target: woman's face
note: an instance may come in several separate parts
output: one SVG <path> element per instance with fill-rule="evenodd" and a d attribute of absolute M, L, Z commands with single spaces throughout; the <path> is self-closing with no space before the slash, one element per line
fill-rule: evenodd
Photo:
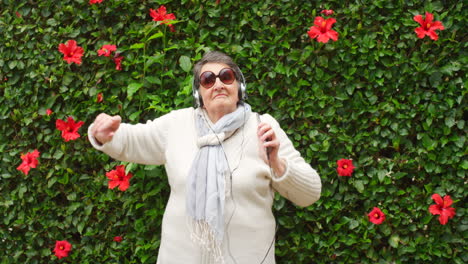
<path fill-rule="evenodd" d="M 204 108 L 210 113 L 220 113 L 227 114 L 232 112 L 236 110 L 239 99 L 238 93 L 239 85 L 234 74 L 234 80 L 231 84 L 227 84 L 222 82 L 220 77 L 216 77 L 214 84 L 209 88 L 205 87 L 200 83 L 199 92 L 203 100 Z M 220 74 L 220 71 L 226 68 L 231 69 L 228 65 L 221 63 L 208 63 L 202 66 L 200 76 L 202 76 L 204 72 L 208 72 L 210 71 L 217 76 Z"/>

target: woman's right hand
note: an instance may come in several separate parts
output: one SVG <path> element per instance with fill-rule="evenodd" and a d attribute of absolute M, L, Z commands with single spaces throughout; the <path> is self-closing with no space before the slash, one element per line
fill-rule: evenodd
<path fill-rule="evenodd" d="M 112 140 L 115 133 L 119 127 L 121 123 L 121 117 L 117 115 L 115 116 L 111 116 L 104 113 L 100 113 L 96 118 L 93 124 L 91 131 L 92 135 L 99 143 L 104 144 Z"/>

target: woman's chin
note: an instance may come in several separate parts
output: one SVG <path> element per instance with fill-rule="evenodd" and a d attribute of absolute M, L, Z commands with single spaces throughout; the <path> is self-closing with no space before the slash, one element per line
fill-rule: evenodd
<path fill-rule="evenodd" d="M 237 109 L 237 104 L 233 102 L 226 97 L 216 97 L 211 103 L 209 107 L 207 107 L 207 110 L 219 111 L 220 110 L 226 111 L 227 113 L 235 111 L 236 107 Z"/>

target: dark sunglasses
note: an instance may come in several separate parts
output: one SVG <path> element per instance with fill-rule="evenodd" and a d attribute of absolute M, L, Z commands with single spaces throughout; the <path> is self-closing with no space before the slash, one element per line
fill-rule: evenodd
<path fill-rule="evenodd" d="M 235 72 L 230 68 L 222 68 L 218 75 L 216 75 L 212 72 L 210 71 L 203 72 L 200 76 L 200 84 L 207 89 L 211 88 L 215 83 L 217 78 L 219 77 L 220 81 L 224 83 L 225 84 L 232 84 L 236 78 L 235 77 Z"/>

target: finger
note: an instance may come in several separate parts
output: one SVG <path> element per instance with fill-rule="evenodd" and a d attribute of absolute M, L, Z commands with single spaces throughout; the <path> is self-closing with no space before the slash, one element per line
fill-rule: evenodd
<path fill-rule="evenodd" d="M 108 118 L 102 128 L 103 130 L 103 132 L 108 133 L 117 131 L 121 123 L 121 117 L 119 116 L 114 116 Z"/>
<path fill-rule="evenodd" d="M 116 115 L 117 116 L 113 116 L 111 119 L 112 123 L 111 127 L 116 129 L 113 130 L 116 131 L 120 125 L 121 124 L 121 120 L 122 120 L 120 116 Z"/>
<path fill-rule="evenodd" d="M 105 120 L 105 124 L 103 124 L 102 131 L 102 135 L 106 141 L 110 141 L 113 137 L 115 133 L 115 131 L 117 131 L 121 123 L 121 117 L 117 115 L 117 116 L 110 117 L 110 116 Z"/>
<path fill-rule="evenodd" d="M 101 114 L 97 116 L 93 123 L 93 126 L 91 131 L 93 136 L 95 136 L 97 134 L 98 130 L 102 123 L 102 114 Z"/>
<path fill-rule="evenodd" d="M 265 141 L 263 145 L 264 145 L 264 147 L 272 149 L 276 149 L 279 148 L 280 143 L 279 142 L 278 140 L 273 140 L 275 141 Z"/>
<path fill-rule="evenodd" d="M 275 134 L 273 129 L 269 129 L 271 130 L 264 131 L 266 132 L 259 138 L 263 141 L 271 141 L 275 139 Z"/>
<path fill-rule="evenodd" d="M 265 123 L 260 123 L 258 127 L 258 135 L 261 136 L 268 130 L 272 128 L 271 127 L 269 124 Z"/>
<path fill-rule="evenodd" d="M 113 132 L 110 128 L 112 121 L 111 122 L 112 117 L 111 116 L 104 113 L 100 113 L 97 117 L 93 126 L 93 135 L 96 139 L 102 143 L 105 143 L 110 140 L 109 132 Z"/>
<path fill-rule="evenodd" d="M 108 116 L 104 116 L 106 117 L 103 117 L 99 124 L 99 126 L 98 130 L 102 131 L 103 132 L 107 131 L 112 130 L 112 127 L 116 125 L 113 124 L 116 122 L 113 118 L 114 117 Z"/>
<path fill-rule="evenodd" d="M 100 113 L 96 118 L 94 122 L 93 128 L 94 132 L 94 134 L 98 132 L 102 127 L 105 123 L 108 118 L 110 118 L 110 116 L 104 113 Z"/>
<path fill-rule="evenodd" d="M 279 141 L 275 140 L 276 141 L 269 141 L 264 143 L 264 147 L 267 151 L 268 155 L 268 158 L 276 159 L 278 156 L 280 144 Z"/>

